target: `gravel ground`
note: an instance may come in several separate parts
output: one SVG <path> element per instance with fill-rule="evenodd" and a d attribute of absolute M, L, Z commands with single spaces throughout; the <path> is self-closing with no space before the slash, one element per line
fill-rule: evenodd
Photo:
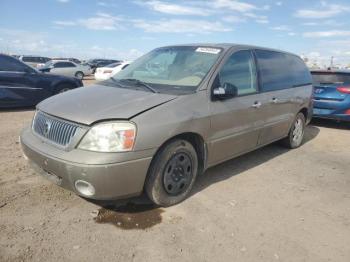
<path fill-rule="evenodd" d="M 320 261 L 350 262 L 350 126 L 326 121 L 313 122 L 307 129 L 305 145 L 295 150 L 287 150 L 274 144 L 212 168 L 197 180 L 192 197 L 180 204 L 171 208 L 161 209 L 152 207 L 144 197 L 124 201 L 92 203 L 54 185 L 34 173 L 23 158 L 18 140 L 20 129 L 31 121 L 34 110 L 0 111 L 0 261 L 187 261 Z"/>

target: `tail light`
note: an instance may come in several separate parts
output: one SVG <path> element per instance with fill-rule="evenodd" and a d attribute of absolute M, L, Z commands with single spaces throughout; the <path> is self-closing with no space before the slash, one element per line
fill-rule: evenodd
<path fill-rule="evenodd" d="M 350 86 L 341 86 L 337 88 L 337 92 L 338 91 L 342 93 L 350 94 Z"/>
<path fill-rule="evenodd" d="M 350 115 L 350 109 L 349 109 L 345 111 L 344 114 L 349 115 Z"/>
<path fill-rule="evenodd" d="M 108 73 L 112 73 L 112 70 L 104 70 L 103 74 L 104 72 L 104 74 Z"/>

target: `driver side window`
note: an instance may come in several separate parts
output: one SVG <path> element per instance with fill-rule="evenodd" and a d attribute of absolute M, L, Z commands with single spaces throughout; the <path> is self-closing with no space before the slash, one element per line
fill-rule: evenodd
<path fill-rule="evenodd" d="M 222 86 L 226 83 L 236 86 L 238 91 L 238 95 L 245 95 L 255 93 L 257 92 L 257 72 L 254 57 L 251 51 L 246 50 L 242 51 L 239 51 L 231 55 L 231 57 L 227 60 L 225 64 L 221 69 L 219 75 L 220 85 Z"/>

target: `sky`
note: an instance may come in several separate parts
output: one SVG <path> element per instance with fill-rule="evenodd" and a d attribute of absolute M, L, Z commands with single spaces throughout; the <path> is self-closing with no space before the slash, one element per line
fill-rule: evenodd
<path fill-rule="evenodd" d="M 174 44 L 197 43 L 233 43 L 248 44 L 281 49 L 321 61 L 326 65 L 333 55 L 335 63 L 350 65 L 350 0 L 342 0 L 325 1 L 317 0 L 209 0 L 179 0 L 175 1 L 161 0 L 0 0 L 0 52 L 19 54 L 87 58 L 111 58 L 132 60 L 157 47 Z"/>

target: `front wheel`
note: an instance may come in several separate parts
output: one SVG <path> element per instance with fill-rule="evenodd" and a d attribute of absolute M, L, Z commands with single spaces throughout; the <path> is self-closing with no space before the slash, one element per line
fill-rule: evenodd
<path fill-rule="evenodd" d="M 180 139 L 176 139 L 165 145 L 156 155 L 151 164 L 145 186 L 145 190 L 151 201 L 160 206 L 169 206 L 177 204 L 185 199 L 191 190 L 195 181 L 198 171 L 198 157 L 196 151 L 192 145 L 192 144 L 185 140 Z"/>
<path fill-rule="evenodd" d="M 79 71 L 80 72 L 76 72 L 75 75 L 75 77 L 81 80 L 83 79 L 84 75 L 84 73 Z"/>
<path fill-rule="evenodd" d="M 303 141 L 304 137 L 305 130 L 306 124 L 305 117 L 303 113 L 298 113 L 291 128 L 287 137 L 281 141 L 283 145 L 287 147 L 292 149 L 300 147 Z"/>

